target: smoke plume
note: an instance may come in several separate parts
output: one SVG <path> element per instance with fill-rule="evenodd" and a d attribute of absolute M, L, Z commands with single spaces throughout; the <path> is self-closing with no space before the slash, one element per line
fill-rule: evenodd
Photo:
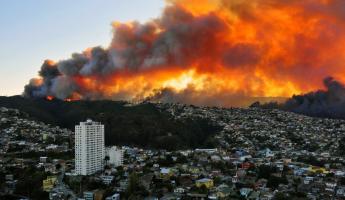
<path fill-rule="evenodd" d="M 264 104 L 256 103 L 252 105 L 253 107 L 270 108 L 276 108 L 303 114 L 320 117 L 339 118 L 345 118 L 345 86 L 341 83 L 330 77 L 324 79 L 325 90 L 320 90 L 300 95 L 295 95 L 283 103 L 278 103 L 272 102 Z"/>
<path fill-rule="evenodd" d="M 56 62 L 45 60 L 39 72 L 39 78 L 32 79 L 25 87 L 24 97 L 47 97 L 68 100 L 86 99 L 91 100 L 105 99 L 120 100 L 145 100 L 188 103 L 199 105 L 238 106 L 249 105 L 253 100 L 263 97 L 285 97 L 322 89 L 330 90 L 329 84 L 334 84 L 335 80 L 330 80 L 326 85 L 322 85 L 322 80 L 329 75 L 340 81 L 344 81 L 345 70 L 344 66 L 345 54 L 345 0 L 292 0 L 288 1 L 270 0 L 169 0 L 160 17 L 145 23 L 133 22 L 124 23 L 112 22 L 114 34 L 110 44 L 107 48 L 99 47 L 89 48 L 83 52 L 72 54 L 71 58 Z"/>
<path fill-rule="evenodd" d="M 294 96 L 290 99 L 284 104 L 284 109 L 289 110 L 296 112 L 310 115 L 314 116 L 327 117 L 333 117 L 338 118 L 345 117 L 345 89 L 344 85 L 329 77 L 324 80 L 324 84 L 327 90 L 321 90 L 314 92 L 308 93 L 304 95 L 298 95 Z"/>

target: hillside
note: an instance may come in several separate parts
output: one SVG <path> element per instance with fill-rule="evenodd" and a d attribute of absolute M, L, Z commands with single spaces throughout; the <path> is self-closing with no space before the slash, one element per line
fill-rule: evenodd
<path fill-rule="evenodd" d="M 345 126 L 343 120 L 315 118 L 278 110 L 254 108 L 245 109 L 237 108 L 198 107 L 179 104 L 162 104 L 144 103 L 133 105 L 125 102 L 105 101 L 85 101 L 65 102 L 57 100 L 49 101 L 42 99 L 28 99 L 17 97 L 0 97 L 0 106 L 19 109 L 37 120 L 67 128 L 73 129 L 74 125 L 89 118 L 105 123 L 106 131 L 106 145 L 133 145 L 148 148 L 167 149 L 171 150 L 176 149 L 199 148 L 206 147 L 243 148 L 255 151 L 266 148 L 274 150 L 297 151 L 305 150 L 312 152 L 322 152 L 326 151 L 335 154 L 344 153 L 341 149 L 345 144 Z"/>
<path fill-rule="evenodd" d="M 18 109 L 28 114 L 33 118 L 39 121 L 71 129 L 73 130 L 76 124 L 89 118 L 99 121 L 105 124 L 105 137 L 107 145 L 135 145 L 143 147 L 161 148 L 172 149 L 204 147 L 211 147 L 215 145 L 210 141 L 213 136 L 221 130 L 219 126 L 213 123 L 209 120 L 198 117 L 186 119 L 174 119 L 168 112 L 161 112 L 157 106 L 150 103 L 146 103 L 135 105 L 130 105 L 125 102 L 105 101 L 84 101 L 66 102 L 58 100 L 49 101 L 45 99 L 38 99 L 24 98 L 17 95 L 12 97 L 0 97 L 0 107 L 5 107 Z"/>
<path fill-rule="evenodd" d="M 282 155 L 294 155 L 297 159 L 302 155 L 301 152 L 313 155 L 317 154 L 321 154 L 326 152 L 332 155 L 345 156 L 345 125 L 344 120 L 310 117 L 303 115 L 283 111 L 275 109 L 270 109 L 250 108 L 246 109 L 238 108 L 230 108 L 202 107 L 188 106 L 177 104 L 156 104 L 162 111 L 170 113 L 176 119 L 186 119 L 202 117 L 216 123 L 223 128 L 213 139 L 213 143 L 217 144 L 217 146 L 226 149 L 245 149 L 251 152 L 256 152 L 268 148 Z"/>

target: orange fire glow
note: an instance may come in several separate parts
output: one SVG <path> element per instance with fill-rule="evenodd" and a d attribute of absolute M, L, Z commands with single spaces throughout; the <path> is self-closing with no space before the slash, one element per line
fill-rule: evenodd
<path fill-rule="evenodd" d="M 67 77 L 76 85 L 74 90 L 61 97 L 52 92 L 54 96 L 70 101 L 80 99 L 101 99 L 132 100 L 155 99 L 205 105 L 240 106 L 250 103 L 244 98 L 251 97 L 285 97 L 323 88 L 322 81 L 326 76 L 331 76 L 341 81 L 345 81 L 345 15 L 338 7 L 344 4 L 342 0 L 308 0 L 302 1 L 255 0 L 168 0 L 162 17 L 143 24 L 135 22 L 124 23 L 114 22 L 114 38 L 107 50 L 113 66 L 109 72 L 95 72 L 98 68 L 92 68 L 96 64 L 88 64 L 88 73 L 72 74 L 62 73 L 61 77 Z M 82 54 L 92 61 L 95 56 L 90 48 Z M 169 95 L 164 94 L 167 90 Z"/>
<path fill-rule="evenodd" d="M 49 101 L 55 100 L 54 99 L 54 97 L 52 96 L 48 96 L 45 98 Z"/>

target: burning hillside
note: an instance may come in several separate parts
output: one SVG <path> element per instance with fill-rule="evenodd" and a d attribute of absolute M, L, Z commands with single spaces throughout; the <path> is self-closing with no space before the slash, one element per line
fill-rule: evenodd
<path fill-rule="evenodd" d="M 286 97 L 324 88 L 322 79 L 331 76 L 340 81 L 344 82 L 345 38 L 345 0 L 293 0 L 287 1 L 271 0 L 170 0 L 160 17 L 144 24 L 133 22 L 123 23 L 113 22 L 114 36 L 108 48 L 96 47 L 88 49 L 81 53 L 74 53 L 71 58 L 55 62 L 47 60 L 42 66 L 38 78 L 32 79 L 25 88 L 24 95 L 28 97 L 43 97 L 64 99 L 69 101 L 81 99 L 146 100 L 169 102 L 180 102 L 200 105 L 241 106 L 249 103 L 250 97 Z"/>

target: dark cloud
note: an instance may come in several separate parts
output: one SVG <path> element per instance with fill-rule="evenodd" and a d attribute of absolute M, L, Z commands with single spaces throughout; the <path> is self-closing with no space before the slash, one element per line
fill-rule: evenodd
<path fill-rule="evenodd" d="M 342 66 L 344 59 L 343 43 L 344 23 L 344 1 L 340 0 L 291 0 L 287 1 L 277 0 L 218 0 L 223 2 L 222 7 L 208 12 L 198 12 L 198 6 L 188 8 L 197 1 L 177 0 L 170 0 L 170 4 L 164 9 L 161 17 L 145 23 L 134 22 L 128 23 L 113 23 L 114 31 L 111 43 L 108 48 L 98 47 L 91 48 L 81 53 L 75 53 L 68 59 L 57 62 L 45 61 L 39 72 L 40 79 L 32 79 L 25 88 L 24 95 L 28 97 L 42 97 L 50 95 L 63 99 L 75 96 L 81 99 L 113 99 L 117 100 L 144 99 L 148 94 L 155 93 L 149 98 L 165 102 L 178 102 L 201 105 L 236 106 L 247 105 L 251 96 L 288 96 L 294 91 L 307 91 L 311 88 L 321 88 L 320 81 L 327 75 L 341 77 L 345 73 Z M 322 113 L 327 112 L 340 112 L 344 97 L 343 86 L 332 79 L 326 79 L 325 84 L 326 90 L 293 97 L 283 107 L 298 112 Z M 179 81 L 197 84 L 198 90 L 192 85 L 182 89 L 176 84 L 166 84 Z M 181 89 L 164 88 L 173 85 Z M 190 78 L 188 72 L 193 72 Z M 205 80 L 214 80 L 209 83 Z"/>
<path fill-rule="evenodd" d="M 43 97 L 47 96 L 47 92 L 46 90 L 47 88 L 42 86 L 41 81 L 41 80 L 33 78 L 29 82 L 24 88 L 23 96 L 24 95 L 26 97 Z"/>
<path fill-rule="evenodd" d="M 320 90 L 301 95 L 295 95 L 289 99 L 285 103 L 279 104 L 273 102 L 261 105 L 261 104 L 256 103 L 252 105 L 256 107 L 269 108 L 276 108 L 288 111 L 290 111 L 311 116 L 323 117 L 336 118 L 341 118 L 345 119 L 345 86 L 341 83 L 337 81 L 330 77 L 324 79 L 324 86 L 327 88 L 324 90 Z"/>
<path fill-rule="evenodd" d="M 104 49 L 100 47 L 96 47 L 91 50 L 91 57 L 89 61 L 84 65 L 80 71 L 80 74 L 85 76 L 90 75 L 105 75 L 110 74 L 113 70 L 114 72 L 114 66 L 110 57 L 107 50 Z"/>
<path fill-rule="evenodd" d="M 72 96 L 73 92 L 75 92 L 78 88 L 75 82 L 67 76 L 60 76 L 54 79 L 53 78 L 53 83 L 51 89 L 50 95 L 54 96 L 60 99 L 64 99 L 68 98 Z"/>
<path fill-rule="evenodd" d="M 58 72 L 57 66 L 53 61 L 47 60 L 46 60 L 41 67 L 40 72 L 39 70 L 39 75 L 45 79 L 48 80 L 60 75 L 59 70 Z"/>
<path fill-rule="evenodd" d="M 68 76 L 74 76 L 79 74 L 79 72 L 83 67 L 89 60 L 84 54 L 74 53 L 70 59 L 61 61 L 58 64 L 58 70 L 59 70 L 61 74 Z"/>
<path fill-rule="evenodd" d="M 101 91 L 86 91 L 75 79 L 86 78 L 96 79 L 95 82 L 101 85 L 119 70 L 127 70 L 133 73 L 140 71 L 158 67 L 187 66 L 199 59 L 215 56 L 210 54 L 207 48 L 216 49 L 217 44 L 216 33 L 221 32 L 221 29 L 225 29 L 225 24 L 215 15 L 211 14 L 200 17 L 195 17 L 189 12 L 178 6 L 171 6 L 165 9 L 162 18 L 143 24 L 136 22 L 129 24 L 120 24 L 116 25 L 112 42 L 109 48 L 95 47 L 83 53 L 74 53 L 70 59 L 60 61 L 56 65 L 47 60 L 42 66 L 39 74 L 43 81 L 41 85 L 32 85 L 31 81 L 25 88 L 24 96 L 43 96 L 52 95 L 61 99 L 67 98 L 76 93 L 83 98 L 101 99 L 106 97 L 125 96 L 122 94 L 103 95 Z M 157 34 L 158 28 L 164 32 Z"/>

